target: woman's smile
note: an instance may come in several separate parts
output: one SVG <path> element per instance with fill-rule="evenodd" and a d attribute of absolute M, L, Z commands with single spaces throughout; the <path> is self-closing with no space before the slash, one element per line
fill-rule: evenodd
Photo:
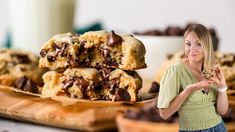
<path fill-rule="evenodd" d="M 197 53 L 190 53 L 189 55 L 193 57 L 198 56 L 196 55 L 200 55 Z"/>

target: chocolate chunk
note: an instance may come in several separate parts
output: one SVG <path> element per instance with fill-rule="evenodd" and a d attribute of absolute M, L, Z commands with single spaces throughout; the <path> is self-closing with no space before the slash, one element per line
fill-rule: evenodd
<path fill-rule="evenodd" d="M 79 63 L 81 67 L 91 67 L 91 60 L 87 58 L 85 59 L 84 59 Z"/>
<path fill-rule="evenodd" d="M 14 86 L 19 89 L 23 90 L 24 86 L 25 86 L 28 79 L 26 76 L 23 76 L 15 80 L 15 82 Z"/>
<path fill-rule="evenodd" d="M 106 84 L 109 86 L 105 86 L 110 88 L 109 93 L 114 95 L 117 89 L 119 88 L 120 78 L 115 78 L 111 80 Z"/>
<path fill-rule="evenodd" d="M 107 80 L 109 77 L 112 70 L 108 68 L 103 68 L 101 69 L 100 70 L 101 74 L 101 78 L 104 80 Z"/>
<path fill-rule="evenodd" d="M 134 71 L 128 70 L 125 72 L 129 75 L 134 77 L 136 74 L 136 72 Z"/>
<path fill-rule="evenodd" d="M 36 83 L 31 79 L 30 79 L 25 76 L 23 76 L 15 80 L 15 87 L 21 90 L 30 92 L 35 93 L 39 93 L 39 90 Z"/>
<path fill-rule="evenodd" d="M 84 48 L 84 52 L 83 50 L 84 54 L 88 54 L 90 50 L 88 49 L 90 48 Z"/>
<path fill-rule="evenodd" d="M 109 91 L 110 94 L 114 95 L 116 90 L 115 88 L 111 88 Z"/>
<path fill-rule="evenodd" d="M 102 87 L 101 83 L 98 83 L 94 82 L 93 84 L 93 88 L 96 92 L 97 91 L 102 89 Z"/>
<path fill-rule="evenodd" d="M 107 58 L 103 63 L 104 68 L 105 67 L 118 68 L 118 62 L 117 64 L 115 60 L 111 58 Z"/>
<path fill-rule="evenodd" d="M 66 80 L 62 82 L 63 84 L 62 89 L 64 90 L 72 86 L 73 86 L 73 82 L 75 81 L 72 80 Z"/>
<path fill-rule="evenodd" d="M 121 44 L 122 42 L 122 37 L 116 34 L 114 34 L 116 33 L 112 30 L 108 38 L 108 42 L 107 45 L 109 46 L 113 46 L 117 44 Z"/>
<path fill-rule="evenodd" d="M 61 50 L 60 48 L 61 52 L 61 56 L 64 56 L 65 52 L 67 49 L 69 45 L 68 43 L 62 43 Z"/>
<path fill-rule="evenodd" d="M 28 79 L 28 80 L 24 88 L 23 89 L 24 91 L 28 91 L 34 93 L 39 93 L 39 91 L 37 85 L 32 79 Z"/>
<path fill-rule="evenodd" d="M 111 50 L 106 48 L 107 49 L 103 48 L 100 48 L 100 51 L 105 59 L 111 56 L 110 55 Z"/>
<path fill-rule="evenodd" d="M 61 48 L 54 42 L 53 46 L 54 50 L 59 49 Z"/>
<path fill-rule="evenodd" d="M 119 88 L 120 78 L 113 78 L 115 79 L 110 80 L 109 85 L 111 89 L 115 89 Z"/>
<path fill-rule="evenodd" d="M 72 55 L 68 54 L 67 57 L 67 61 L 68 65 L 67 68 L 70 67 L 75 67 L 78 61 L 76 61 Z"/>
<path fill-rule="evenodd" d="M 79 85 L 83 90 L 88 88 L 89 84 L 89 82 L 88 82 L 83 78 L 81 77 L 77 79 L 77 81 L 76 85 Z"/>
<path fill-rule="evenodd" d="M 89 48 L 85 48 L 84 45 L 85 42 L 82 42 L 78 52 L 77 55 L 78 56 L 80 57 L 75 60 L 77 60 L 76 63 L 77 63 L 82 67 L 91 67 L 91 61 L 93 56 L 94 56 L 93 52 L 95 47 L 93 46 Z"/>
<path fill-rule="evenodd" d="M 68 89 L 72 86 L 74 85 L 72 84 L 75 84 L 80 88 L 82 93 L 84 94 L 82 95 L 86 95 L 86 92 L 89 86 L 89 82 L 87 82 L 84 78 L 80 77 L 72 77 L 68 80 L 66 80 L 62 82 L 64 84 L 62 88 L 68 95 Z"/>
<path fill-rule="evenodd" d="M 149 93 L 155 93 L 159 92 L 160 85 L 156 82 L 153 82 L 151 87 L 149 91 Z"/>
<path fill-rule="evenodd" d="M 49 62 L 54 62 L 55 61 L 55 57 L 51 55 L 49 55 L 48 54 L 47 59 Z"/>
<path fill-rule="evenodd" d="M 40 51 L 40 53 L 41 57 L 45 57 L 47 53 L 47 50 L 43 49 Z"/>
<path fill-rule="evenodd" d="M 10 55 L 14 58 L 16 58 L 16 62 L 18 63 L 22 63 L 26 64 L 31 62 L 28 56 L 29 55 L 19 54 L 12 54 Z"/>
<path fill-rule="evenodd" d="M 81 91 L 85 99 L 86 97 L 86 92 L 89 85 L 89 84 L 86 80 L 81 77 L 72 77 L 68 80 L 66 80 L 62 82 L 64 84 L 62 88 L 69 97 L 70 95 L 70 94 L 68 90 L 69 90 L 69 88 L 73 86 L 73 84 L 77 85 L 81 90 Z"/>
<path fill-rule="evenodd" d="M 129 94 L 125 89 L 120 88 L 116 90 L 115 95 L 115 100 L 118 101 L 130 101 L 131 98 Z"/>
<path fill-rule="evenodd" d="M 102 54 L 105 59 L 103 63 L 104 68 L 105 67 L 109 67 L 116 68 L 118 67 L 118 63 L 116 63 L 116 61 L 112 58 L 111 57 L 110 52 L 111 54 L 111 50 L 109 49 L 100 48 L 100 50 Z"/>
<path fill-rule="evenodd" d="M 62 56 L 62 57 L 67 55 L 65 55 L 65 51 L 66 51 L 69 44 L 65 42 L 61 44 L 61 47 L 56 44 L 53 45 L 53 46 L 56 50 L 56 56 L 55 54 L 56 58 L 58 56 Z"/>
<path fill-rule="evenodd" d="M 64 51 L 68 49 L 67 48 L 69 45 L 69 43 L 65 42 L 64 41 L 61 45 L 60 50 Z"/>
<path fill-rule="evenodd" d="M 30 59 L 29 59 L 28 55 L 18 55 L 17 58 L 18 58 L 20 63 L 30 63 Z"/>

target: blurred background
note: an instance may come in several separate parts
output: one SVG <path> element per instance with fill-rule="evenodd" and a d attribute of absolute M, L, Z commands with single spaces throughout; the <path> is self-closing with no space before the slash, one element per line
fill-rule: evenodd
<path fill-rule="evenodd" d="M 40 51 L 40 47 L 54 35 L 59 33 L 68 32 L 72 32 L 83 33 L 87 31 L 104 29 L 108 31 L 114 30 L 118 33 L 128 33 L 132 34 L 143 42 L 146 48 L 146 62 L 149 68 L 138 71 L 144 80 L 152 82 L 155 78 L 155 73 L 163 62 L 168 57 L 168 53 L 173 54 L 183 49 L 183 41 L 182 32 L 189 23 L 200 23 L 209 28 L 216 43 L 218 45 L 217 50 L 226 53 L 235 53 L 235 32 L 235 0 L 0 0 L 0 48 L 20 48 L 32 51 L 38 55 Z M 11 126 L 11 124 L 6 121 L 5 126 Z M 146 83 L 146 87 L 150 88 L 150 83 Z M 233 57 L 233 66 L 234 64 L 235 57 Z M 5 121 L 0 122 L 0 123 L 4 123 Z M 165 69 L 160 71 L 166 70 L 167 66 Z M 152 35 L 154 34 L 158 37 Z"/>
<path fill-rule="evenodd" d="M 235 53 L 234 33 L 235 29 L 235 0 L 196 0 L 173 0 L 175 1 L 167 0 L 103 0 L 96 1 L 92 0 L 0 0 L 0 47 L 22 48 L 33 52 L 39 54 L 40 47 L 54 35 L 59 33 L 68 32 L 76 32 L 81 34 L 87 31 L 104 29 L 108 31 L 113 30 L 119 33 L 128 33 L 133 34 L 144 43 L 147 51 L 146 54 L 146 62 L 149 68 L 139 71 L 140 75 L 144 78 L 150 79 L 154 78 L 155 74 L 153 74 L 159 67 L 166 58 L 167 54 L 172 54 L 183 49 L 183 39 L 182 34 L 189 23 L 201 23 L 210 29 L 218 51 L 229 53 Z M 158 36 L 153 37 L 154 34 Z M 159 37 L 159 31 L 161 36 Z"/>
<path fill-rule="evenodd" d="M 235 0 L 196 0 L 173 0 L 175 1 L 167 0 L 117 0 L 101 0 L 97 1 L 91 0 L 77 0 L 75 4 L 75 8 L 74 17 L 73 23 L 74 29 L 83 29 L 88 27 L 98 23 L 103 28 L 109 30 L 114 29 L 121 32 L 126 32 L 131 33 L 135 31 L 142 31 L 155 28 L 162 29 L 166 28 L 168 26 L 179 26 L 184 27 L 187 23 L 192 22 L 198 22 L 204 24 L 205 26 L 214 28 L 217 32 L 219 39 L 220 45 L 218 50 L 229 52 L 235 52 L 234 36 L 235 26 Z M 8 32 L 10 34 L 10 20 L 8 6 L 7 7 L 8 0 L 0 0 L 0 43 L 2 47 L 6 41 Z M 43 11 L 45 7 L 40 7 L 41 11 Z"/>

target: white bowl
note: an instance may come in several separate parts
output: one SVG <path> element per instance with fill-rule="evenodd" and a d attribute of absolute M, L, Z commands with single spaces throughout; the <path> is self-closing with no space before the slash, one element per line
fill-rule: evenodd
<path fill-rule="evenodd" d="M 145 60 L 147 65 L 147 68 L 138 70 L 137 71 L 144 80 L 154 80 L 156 72 L 162 63 L 167 59 L 167 55 L 169 54 L 173 54 L 184 49 L 184 41 L 183 37 L 179 36 L 151 36 L 139 35 L 135 35 L 135 37 L 141 41 L 142 41 L 145 46 L 146 50 Z"/>

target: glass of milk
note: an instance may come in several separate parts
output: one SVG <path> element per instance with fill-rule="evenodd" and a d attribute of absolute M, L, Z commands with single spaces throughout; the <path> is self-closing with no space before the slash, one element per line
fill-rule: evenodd
<path fill-rule="evenodd" d="M 18 48 L 22 49 L 29 50 L 37 54 L 40 52 L 40 47 L 54 35 L 60 33 L 69 32 L 73 31 L 73 25 L 75 5 L 75 0 L 8 0 L 9 13 L 10 23 L 10 30 L 12 37 L 12 48 Z"/>

